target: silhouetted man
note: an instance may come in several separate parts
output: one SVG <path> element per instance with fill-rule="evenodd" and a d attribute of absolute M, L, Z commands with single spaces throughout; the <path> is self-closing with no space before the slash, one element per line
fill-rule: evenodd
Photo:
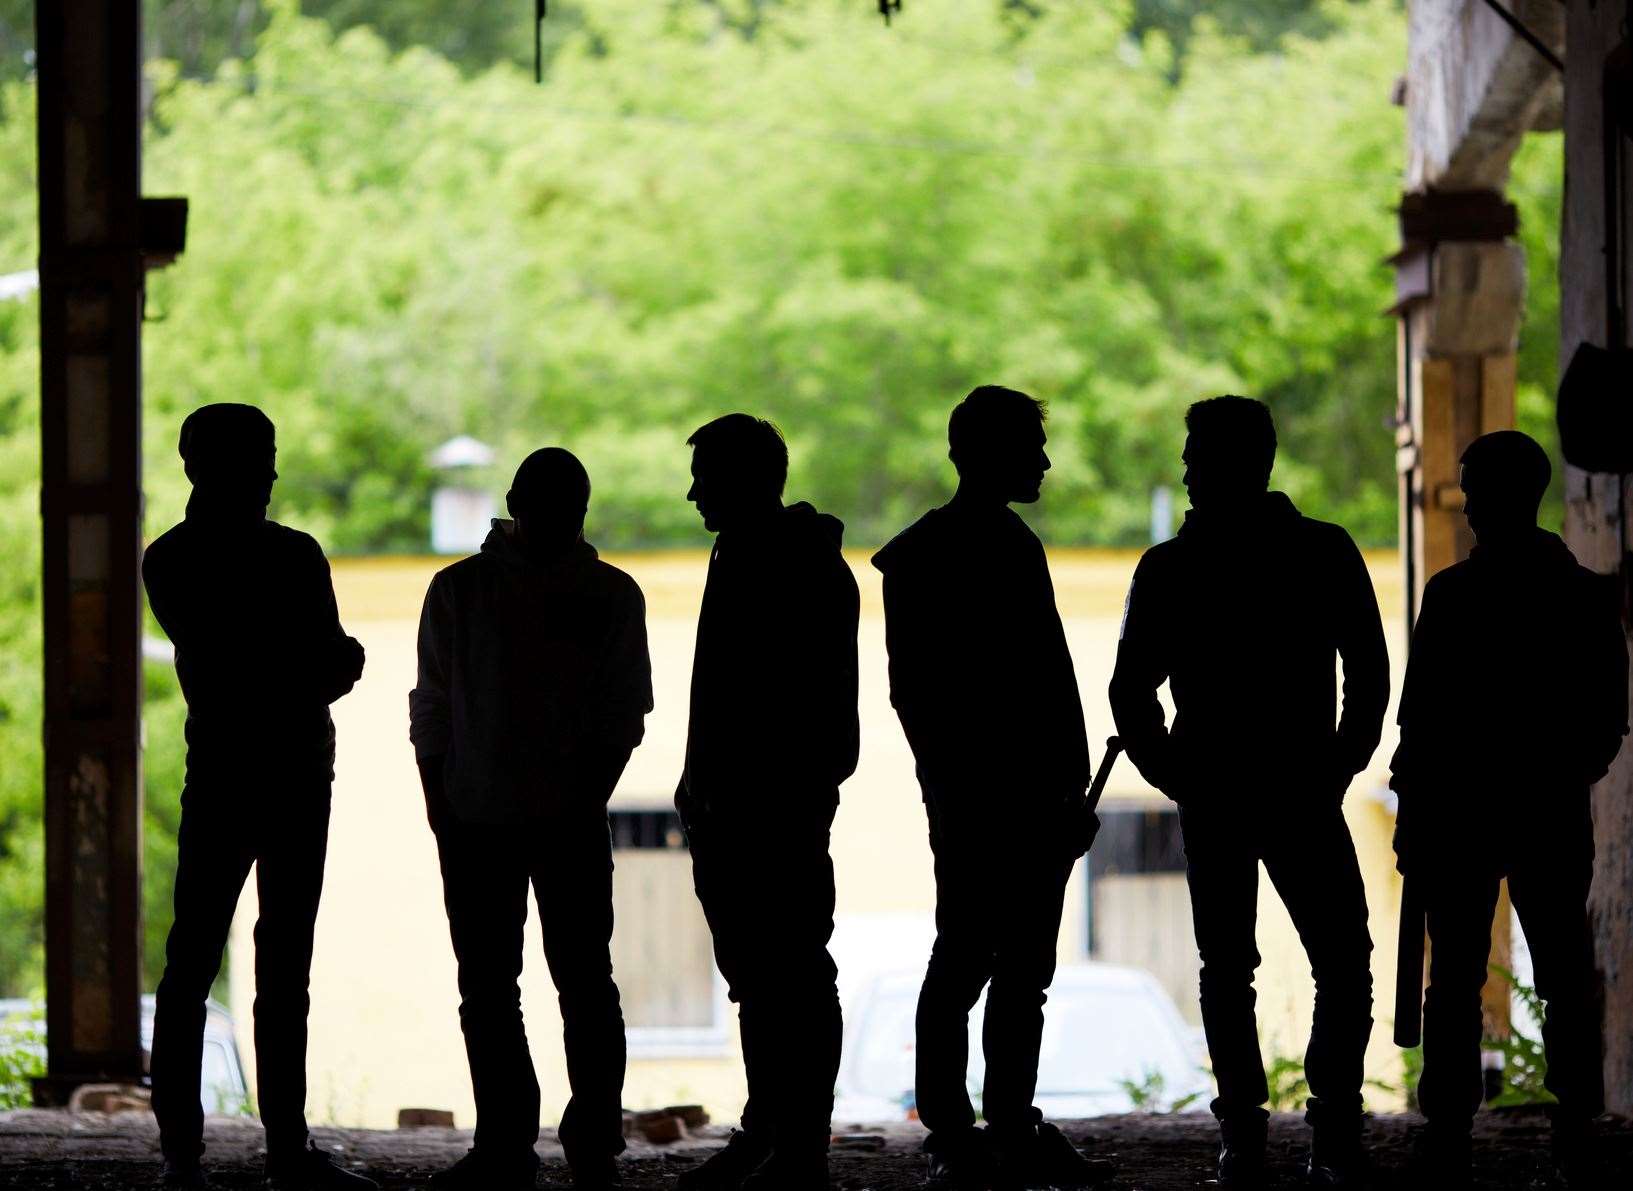
<path fill-rule="evenodd" d="M 182 422 L 179 450 L 193 488 L 184 520 L 147 547 L 142 570 L 151 609 L 175 648 L 176 672 L 188 706 L 186 772 L 174 892 L 175 913 L 157 996 L 151 1069 L 166 1187 L 203 1188 L 201 1066 L 207 995 L 218 972 L 238 898 L 253 864 L 260 906 L 255 932 L 255 1033 L 259 1107 L 266 1131 L 266 1186 L 286 1190 L 372 1188 L 375 1183 L 334 1166 L 309 1140 L 304 1114 L 309 975 L 326 852 L 335 740 L 329 705 L 350 690 L 363 671 L 363 649 L 341 628 L 327 562 L 316 540 L 265 518 L 276 473 L 274 424 L 258 409 L 242 404 L 216 404 L 198 408 Z"/>
<path fill-rule="evenodd" d="M 496 520 L 480 552 L 438 572 L 427 591 L 419 631 L 417 684 L 410 696 L 411 727 L 430 823 L 437 842 L 461 1000 L 460 1011 L 477 1111 L 473 1149 L 453 1167 L 433 1177 L 433 1187 L 496 1191 L 534 1186 L 541 1096 L 524 1029 L 518 982 L 530 884 L 538 903 L 545 956 L 559 996 L 571 1097 L 558 1131 L 577 1188 L 596 1191 L 623 1186 L 615 1157 L 623 1151 L 621 1095 L 626 1059 L 624 1025 L 609 952 L 613 925 L 611 846 L 606 807 L 653 706 L 642 593 L 629 575 L 603 561 L 582 535 L 591 481 L 578 459 L 558 447 L 529 454 L 516 473 L 506 501 L 513 520 Z"/>
<path fill-rule="evenodd" d="M 1042 544 L 1009 504 L 1036 502 L 1048 467 L 1043 403 L 1012 389 L 982 385 L 955 407 L 948 422 L 949 455 L 960 478 L 953 498 L 900 533 L 872 559 L 883 575 L 891 696 L 916 760 L 935 860 L 937 932 L 916 1016 L 916 1107 L 930 1134 L 926 1144 L 931 1187 L 964 1188 L 1085 1185 L 1100 1175 L 1034 1107 L 1046 991 L 1053 979 L 1065 886 L 1081 847 L 1081 800 L 1091 775 L 1081 702 Z M 982 1043 L 986 1061 L 982 1132 L 967 1089 L 969 1013 L 990 982 Z"/>
<path fill-rule="evenodd" d="M 1399 716 L 1402 741 L 1394 758 L 1392 785 L 1400 795 L 1396 845 L 1401 869 L 1421 893 L 1431 942 L 1430 975 L 1423 1021 L 1424 1066 L 1417 1096 L 1429 1124 L 1419 1157 L 1437 1187 L 1468 1182 L 1471 1119 L 1482 1102 L 1481 1001 L 1500 880 L 1505 876 L 1534 961 L 1536 988 L 1548 1006 L 1543 1027 L 1556 1159 L 1572 1186 L 1596 1186 L 1585 1149 L 1589 1121 L 1604 1109 L 1591 936 L 1586 908 L 1595 851 L 1588 788 L 1607 772 L 1628 729 L 1627 651 L 1611 585 L 1579 565 L 1560 538 L 1535 524 L 1552 469 L 1540 445 L 1516 430 L 1479 437 L 1461 457 L 1465 512 L 1477 543 L 1470 556 L 1428 580 L 1414 634 Z"/>
<path fill-rule="evenodd" d="M 1217 1174 L 1223 1186 L 1254 1186 L 1262 1176 L 1268 1093 L 1256 1029 L 1254 973 L 1260 961 L 1255 942 L 1258 872 L 1262 861 L 1298 932 L 1315 976 L 1315 1008 L 1306 1062 L 1314 1140 L 1307 1174 L 1315 1186 L 1353 1186 L 1365 1173 L 1360 1137 L 1363 1061 L 1371 1026 L 1370 942 L 1363 885 L 1342 805 L 1348 786 L 1376 749 L 1389 694 L 1388 661 L 1377 605 L 1363 558 L 1344 529 L 1303 517 L 1284 494 L 1267 490 L 1277 442 L 1269 410 L 1259 401 L 1228 395 L 1193 404 L 1186 413 L 1185 477 L 1192 506 L 1178 535 L 1144 553 L 1130 588 L 1110 697 L 1118 731 L 1143 777 L 1178 804 L 1201 969 L 1201 1008 L 1218 1094 L 1212 1106 L 1223 1133 Z M 1168 681 L 1176 715 L 1170 731 L 1156 693 Z M 1334 707 L 1338 657 L 1344 672 L 1342 714 Z"/>
<path fill-rule="evenodd" d="M 830 1118 L 842 1043 L 836 969 L 827 949 L 834 925 L 835 885 L 828 838 L 842 783 L 854 771 L 858 750 L 857 685 L 858 588 L 840 550 L 843 525 L 807 503 L 782 504 L 788 458 L 783 438 L 773 424 L 738 412 L 712 421 L 691 435 L 693 481 L 688 496 L 717 540 L 712 550 L 697 632 L 685 766 L 676 797 L 691 851 L 696 891 L 711 930 L 717 963 L 738 1010 L 749 1097 L 729 1146 L 677 1181 L 683 1191 L 826 1189 Z"/>

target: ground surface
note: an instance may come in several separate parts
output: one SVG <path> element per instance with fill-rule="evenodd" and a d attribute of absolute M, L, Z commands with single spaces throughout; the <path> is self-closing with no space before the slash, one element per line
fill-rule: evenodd
<path fill-rule="evenodd" d="M 153 1187 L 157 1182 L 156 1135 L 151 1117 L 21 1110 L 0 1114 L 0 1188 L 23 1190 L 80 1188 L 101 1190 Z M 1174 1191 L 1205 1186 L 1215 1138 L 1211 1119 L 1204 1114 L 1115 1116 L 1065 1124 L 1066 1132 L 1092 1154 L 1115 1162 L 1120 1171 L 1112 1191 Z M 345 1163 L 366 1170 L 390 1191 L 424 1187 L 429 1173 L 455 1160 L 469 1144 L 469 1132 L 437 1129 L 391 1132 L 318 1129 L 315 1137 Z M 922 1186 L 923 1167 L 917 1149 L 923 1133 L 914 1125 L 859 1130 L 838 1145 L 831 1166 L 837 1191 L 895 1191 Z M 1477 1131 L 1476 1158 L 1481 1186 L 1493 1189 L 1546 1187 L 1546 1121 L 1539 1111 L 1520 1110 L 1483 1115 Z M 261 1131 L 254 1123 L 213 1118 L 207 1130 L 208 1162 L 216 1186 L 233 1191 L 259 1186 Z M 723 1140 L 726 1130 L 712 1126 L 695 1138 L 664 1147 L 635 1143 L 624 1160 L 631 1189 L 669 1188 L 675 1175 L 702 1159 Z M 1412 1116 L 1382 1116 L 1369 1121 L 1369 1143 L 1379 1167 L 1379 1189 L 1398 1187 L 1411 1135 L 1422 1121 Z M 1273 1119 L 1271 1138 L 1273 1187 L 1299 1187 L 1298 1167 L 1308 1136 L 1299 1117 L 1283 1113 Z M 1633 1122 L 1607 1119 L 1600 1124 L 1606 1189 L 1633 1189 Z M 545 1161 L 540 1188 L 566 1188 L 565 1169 L 552 1133 L 538 1147 Z"/>

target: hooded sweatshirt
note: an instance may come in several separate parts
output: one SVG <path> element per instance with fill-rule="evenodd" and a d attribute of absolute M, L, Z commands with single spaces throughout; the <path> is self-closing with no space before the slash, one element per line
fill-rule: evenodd
<path fill-rule="evenodd" d="M 676 800 L 684 814 L 797 812 L 817 803 L 831 811 L 840 784 L 854 772 L 858 756 L 857 669 L 858 588 L 841 551 L 843 523 L 803 502 L 782 508 L 762 522 L 720 532 L 711 556 L 699 620 L 692 678 L 686 763 Z"/>
<path fill-rule="evenodd" d="M 1268 491 L 1243 509 L 1189 511 L 1178 536 L 1149 549 L 1140 559 L 1129 591 L 1110 695 L 1115 722 L 1128 754 L 1146 779 L 1179 802 L 1245 793 L 1316 798 L 1339 791 L 1368 763 L 1380 737 L 1389 696 L 1389 663 L 1377 603 L 1363 558 L 1345 529 L 1304 517 L 1283 493 Z M 1176 715 L 1170 732 L 1156 690 L 1167 680 Z M 1337 659 L 1343 660 L 1342 715 L 1336 705 Z"/>
<path fill-rule="evenodd" d="M 930 511 L 879 550 L 872 561 L 883 577 L 891 698 L 914 753 L 925 794 L 944 802 L 964 797 L 1038 799 L 1057 806 L 1061 797 L 1081 792 L 1090 782 L 1090 760 L 1080 696 L 1041 541 L 1008 506 L 974 509 L 954 503 Z"/>
<path fill-rule="evenodd" d="M 1580 566 L 1559 536 L 1537 529 L 1508 544 L 1476 546 L 1469 557 L 1430 578 L 1417 622 L 1398 716 L 1401 732 L 1390 784 L 1400 793 L 1402 830 L 1449 831 L 1466 844 L 1474 844 L 1477 824 L 1492 829 L 1495 837 L 1525 844 L 1563 825 L 1591 850 L 1587 787 L 1607 772 L 1628 730 L 1627 653 L 1612 582 Z M 1527 827 L 1518 839 L 1513 829 L 1521 815 Z"/>
<path fill-rule="evenodd" d="M 600 560 L 593 546 L 581 540 L 559 558 L 544 563 L 522 552 L 512 521 L 496 520 L 479 553 L 439 571 L 427 592 L 419 628 L 417 684 L 410 694 L 410 735 L 420 761 L 443 757 L 446 799 L 460 821 L 490 824 L 517 823 L 603 798 L 610 791 L 581 789 L 579 779 L 607 756 L 625 757 L 640 742 L 653 701 L 641 590 L 626 573 Z"/>
<path fill-rule="evenodd" d="M 218 516 L 197 498 L 189 503 L 186 519 L 153 541 L 145 551 L 141 569 L 151 609 L 174 646 L 177 675 L 187 704 L 187 773 L 190 786 L 222 780 L 240 786 L 248 777 L 329 779 L 332 775 L 335 736 L 328 705 L 349 691 L 360 674 L 361 651 L 340 625 L 328 562 L 314 538 L 258 515 Z"/>

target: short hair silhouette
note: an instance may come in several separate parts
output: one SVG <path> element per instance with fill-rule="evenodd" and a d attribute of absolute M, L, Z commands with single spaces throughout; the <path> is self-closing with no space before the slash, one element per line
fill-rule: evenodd
<path fill-rule="evenodd" d="M 587 509 L 591 494 L 590 476 L 578 458 L 564 448 L 551 446 L 536 450 L 526 457 L 517 469 L 506 501 L 514 512 L 557 515 L 562 512 L 575 512 L 581 515 Z"/>
<path fill-rule="evenodd" d="M 1551 464 L 1544 449 L 1531 437 L 1517 430 L 1502 430 L 1479 436 L 1464 452 L 1460 460 L 1463 471 L 1462 484 L 1465 490 L 1474 489 L 1517 513 L 1528 511 L 1534 518 L 1552 477 Z"/>
<path fill-rule="evenodd" d="M 195 483 L 231 478 L 247 462 L 261 462 L 275 447 L 275 427 L 266 414 L 256 407 L 240 403 L 213 403 L 194 410 L 183 420 L 179 435 L 178 448 L 187 477 Z"/>
<path fill-rule="evenodd" d="M 1204 441 L 1221 456 L 1239 461 L 1244 475 L 1250 467 L 1267 482 L 1272 469 L 1278 444 L 1274 423 L 1268 406 L 1261 401 L 1240 395 L 1223 395 L 1194 402 L 1185 413 L 1185 425 L 1188 433 L 1198 440 Z"/>
<path fill-rule="evenodd" d="M 964 463 L 989 452 L 993 446 L 1012 446 L 1024 431 L 1030 431 L 1042 425 L 1048 416 L 1046 403 L 1020 391 L 997 385 L 982 385 L 971 391 L 952 411 L 948 423 L 949 456 L 960 472 Z"/>
<path fill-rule="evenodd" d="M 738 412 L 721 416 L 698 428 L 687 440 L 687 445 L 723 464 L 746 489 L 775 498 L 781 496 L 785 488 L 788 470 L 788 453 L 786 443 L 778 427 L 769 420 Z"/>

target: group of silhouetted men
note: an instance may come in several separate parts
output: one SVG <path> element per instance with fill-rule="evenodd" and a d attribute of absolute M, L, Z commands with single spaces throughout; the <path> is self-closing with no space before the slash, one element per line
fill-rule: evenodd
<path fill-rule="evenodd" d="M 1255 1017 L 1257 885 L 1261 863 L 1291 915 L 1310 960 L 1317 995 L 1308 1054 L 1311 1185 L 1365 1186 L 1362 1084 L 1373 1002 L 1365 889 L 1341 804 L 1380 741 L 1390 664 L 1363 556 L 1344 529 L 1307 518 L 1268 485 L 1277 444 L 1269 409 L 1255 400 L 1220 396 L 1189 408 L 1184 463 L 1192 507 L 1179 533 L 1141 558 L 1127 601 L 1110 698 L 1120 737 L 1143 777 L 1178 804 L 1201 966 L 1201 1007 L 1217 1092 L 1219 1186 L 1256 1187 L 1264 1177 L 1268 1094 Z M 641 590 L 583 538 L 591 479 L 573 454 L 551 446 L 526 457 L 482 550 L 435 575 L 422 610 L 410 729 L 439 856 L 477 1117 L 473 1148 L 432 1186 L 504 1191 L 534 1186 L 541 1099 L 523 1025 L 518 984 L 531 885 L 560 1002 L 571 1093 L 559 1133 L 576 1188 L 620 1188 L 625 1031 L 611 960 L 613 865 L 606 806 L 654 705 Z M 984 385 L 956 405 L 947 432 L 958 489 L 873 556 L 883 579 L 891 696 L 916 762 L 935 862 L 936 935 L 917 1009 L 915 1104 L 927 1131 L 928 1186 L 954 1191 L 1092 1186 L 1116 1169 L 1084 1155 L 1034 1107 L 1040 1044 L 1067 879 L 1093 836 L 1084 797 L 1092 769 L 1079 690 L 1041 542 L 1010 506 L 1037 501 L 1048 466 L 1043 404 L 1012 389 Z M 1400 868 L 1421 892 L 1433 949 L 1424 1019 L 1423 1132 L 1414 1167 L 1424 1187 L 1467 1185 L 1471 1121 L 1481 1102 L 1481 990 L 1499 881 L 1507 876 L 1545 1001 L 1555 1164 L 1571 1185 L 1593 1186 L 1589 1123 L 1603 1109 L 1586 903 L 1593 847 L 1588 787 L 1608 770 L 1627 728 L 1626 647 L 1614 600 L 1535 519 L 1551 468 L 1534 440 L 1504 431 L 1477 439 L 1462 459 L 1473 555 L 1430 581 L 1412 643 L 1394 762 Z M 730 413 L 693 433 L 691 500 L 715 537 L 697 629 L 686 754 L 676 798 L 719 968 L 738 1011 L 749 1097 L 729 1144 L 676 1180 L 678 1191 L 804 1191 L 827 1187 L 830 1120 L 841 1045 L 829 836 L 842 784 L 857 766 L 857 590 L 835 517 L 783 499 L 789 454 L 771 422 Z M 361 677 L 364 651 L 341 627 L 326 561 L 314 539 L 265 519 L 275 474 L 274 426 L 254 407 L 221 404 L 188 416 L 179 447 L 194 489 L 185 520 L 149 546 L 143 569 L 154 614 L 171 639 L 190 716 L 174 920 L 158 1000 L 151 1070 L 168 1187 L 203 1188 L 200 1071 L 204 1011 L 242 883 L 257 868 L 255 1041 L 269 1189 L 373 1187 L 310 1144 L 304 1118 L 307 987 L 325 855 L 335 739 L 328 708 Z M 985 989 L 985 1082 L 979 1115 L 966 1088 L 969 1014 Z M 1176 713 L 1170 726 L 1157 693 L 1166 681 Z"/>

